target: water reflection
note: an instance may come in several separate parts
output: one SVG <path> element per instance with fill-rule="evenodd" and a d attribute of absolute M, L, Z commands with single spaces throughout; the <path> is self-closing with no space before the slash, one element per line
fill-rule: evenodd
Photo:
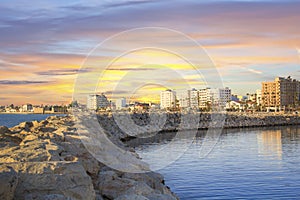
<path fill-rule="evenodd" d="M 283 130 L 266 130 L 259 134 L 257 134 L 258 150 L 258 154 L 261 155 L 268 157 L 274 158 L 280 160 L 282 159 L 282 142 L 281 138 L 282 136 L 281 131 Z"/>
<path fill-rule="evenodd" d="M 199 131 L 194 141 L 187 152 L 179 159 L 167 167 L 159 171 L 164 175 L 166 182 L 179 197 L 184 200 L 215 199 L 299 199 L 300 193 L 300 126 L 277 126 L 279 127 L 232 129 L 224 130 L 217 144 L 212 152 L 204 159 L 199 159 L 199 146 L 202 145 L 207 133 L 206 131 Z M 171 141 L 176 133 L 160 133 L 157 138 L 152 138 L 148 141 L 144 140 L 142 144 L 140 139 L 132 142 L 139 152 L 156 149 Z M 180 146 L 185 144 L 185 140 L 176 142 L 173 151 L 181 151 Z"/>
<path fill-rule="evenodd" d="M 266 128 L 260 131 L 257 135 L 258 147 L 258 151 L 259 155 L 263 155 L 263 156 L 275 158 L 279 160 L 283 160 L 282 156 L 289 156 L 291 151 L 298 151 L 298 147 L 300 139 L 300 128 L 297 126 L 286 126 L 288 127 L 283 126 L 283 127 L 270 128 Z"/>

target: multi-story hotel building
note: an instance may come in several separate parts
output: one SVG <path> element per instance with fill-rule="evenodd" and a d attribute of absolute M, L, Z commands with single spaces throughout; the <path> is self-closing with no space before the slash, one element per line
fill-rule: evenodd
<path fill-rule="evenodd" d="M 169 90 L 162 91 L 160 95 L 160 108 L 163 109 L 168 108 L 172 108 L 176 107 L 176 92 L 172 90 L 168 89 Z"/>
<path fill-rule="evenodd" d="M 290 77 L 286 78 L 278 77 L 272 82 L 263 82 L 262 85 L 262 106 L 266 107 L 268 109 L 280 110 L 284 109 L 288 106 L 292 106 L 292 107 L 296 106 L 299 102 L 300 98 L 300 82 Z"/>
<path fill-rule="evenodd" d="M 224 108 L 227 105 L 225 104 L 231 100 L 231 89 L 227 87 L 225 88 L 210 88 L 200 89 L 199 92 L 199 107 L 202 108 L 207 108 L 208 104 L 212 105 L 213 106 L 219 106 Z"/>
<path fill-rule="evenodd" d="M 197 90 L 193 88 L 192 90 L 180 90 L 176 91 L 176 98 L 178 101 L 180 109 L 181 108 L 196 108 L 196 110 L 199 106 L 199 94 L 198 90 Z"/>
<path fill-rule="evenodd" d="M 126 107 L 126 98 L 122 97 L 124 98 L 120 98 L 116 100 L 116 109 L 118 110 L 122 109 Z"/>
<path fill-rule="evenodd" d="M 199 91 L 195 89 L 192 89 L 190 92 L 190 107 L 193 108 L 199 108 Z"/>
<path fill-rule="evenodd" d="M 189 90 L 177 90 L 176 93 L 176 98 L 178 101 L 180 109 L 181 108 L 186 108 L 190 107 L 191 101 L 190 102 L 190 97 L 191 91 Z"/>
<path fill-rule="evenodd" d="M 102 93 L 101 95 L 94 94 L 88 95 L 87 100 L 87 109 L 92 110 L 96 110 L 100 108 L 107 108 L 109 105 L 109 101 L 108 101 L 106 96 Z"/>
<path fill-rule="evenodd" d="M 259 107 L 262 103 L 262 92 L 259 88 L 257 91 L 256 89 L 256 103 Z"/>
<path fill-rule="evenodd" d="M 210 88 L 206 88 L 204 89 L 200 89 L 198 93 L 199 95 L 199 108 L 207 108 L 208 103 L 211 104 L 212 100 L 210 92 Z"/>

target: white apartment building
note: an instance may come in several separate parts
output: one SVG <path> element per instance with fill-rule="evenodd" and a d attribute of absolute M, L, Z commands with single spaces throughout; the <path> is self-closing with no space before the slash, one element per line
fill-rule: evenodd
<path fill-rule="evenodd" d="M 256 90 L 256 103 L 257 105 L 261 105 L 262 103 L 262 93 L 260 89 Z"/>
<path fill-rule="evenodd" d="M 169 90 L 162 91 L 160 95 L 160 108 L 162 109 L 175 107 L 176 105 L 176 92 L 172 90 L 168 89 Z"/>
<path fill-rule="evenodd" d="M 192 89 L 190 92 L 190 107 L 193 108 L 199 108 L 199 91 L 195 89 Z"/>
<path fill-rule="evenodd" d="M 208 103 L 210 103 L 211 105 L 212 99 L 212 98 L 210 94 L 210 88 L 204 88 L 206 89 L 202 89 L 198 90 L 199 100 L 199 108 L 206 108 Z"/>
<path fill-rule="evenodd" d="M 116 109 L 119 110 L 120 110 L 126 107 L 126 98 L 122 97 L 124 98 L 120 98 L 116 100 Z"/>
<path fill-rule="evenodd" d="M 33 107 L 32 104 L 26 104 L 22 106 L 22 111 L 25 112 L 29 112 L 33 111 Z"/>
<path fill-rule="evenodd" d="M 199 107 L 202 108 L 207 108 L 208 104 L 215 106 L 220 106 L 224 108 L 225 108 L 227 101 L 228 103 L 231 99 L 231 88 L 230 90 L 227 86 L 226 88 L 210 88 L 200 89 L 199 92 Z"/>
<path fill-rule="evenodd" d="M 109 102 L 104 94 L 103 93 L 100 95 L 94 94 L 88 95 L 87 100 L 87 109 L 92 110 L 97 110 L 99 108 L 107 108 L 109 106 Z"/>
<path fill-rule="evenodd" d="M 182 90 L 176 91 L 176 98 L 178 101 L 180 107 L 183 108 L 198 108 L 199 106 L 199 94 L 197 90 L 193 88 L 192 90 Z"/>
<path fill-rule="evenodd" d="M 191 90 L 177 90 L 176 93 L 176 98 L 178 101 L 180 109 L 181 108 L 186 108 L 190 107 L 190 105 L 191 101 L 190 103 Z"/>

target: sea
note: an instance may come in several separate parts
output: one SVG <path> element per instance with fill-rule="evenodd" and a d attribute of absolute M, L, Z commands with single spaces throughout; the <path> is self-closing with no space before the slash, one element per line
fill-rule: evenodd
<path fill-rule="evenodd" d="M 50 116 L 56 115 L 57 116 L 65 116 L 65 114 L 0 114 L 0 126 L 4 126 L 9 127 L 9 128 L 17 125 L 22 122 L 27 121 L 33 121 L 35 120 L 40 121 L 45 119 Z"/>
<path fill-rule="evenodd" d="M 163 150 L 169 159 L 173 154 L 182 153 L 182 155 L 157 171 L 165 177 L 165 182 L 182 200 L 215 199 L 300 199 L 300 126 L 283 126 L 281 127 L 240 129 L 230 129 L 226 130 L 222 133 L 208 155 L 200 156 L 201 148 L 207 136 L 204 132 L 200 133 L 194 138 L 192 142 L 187 139 L 177 139 L 168 136 L 166 140 L 161 139 L 160 142 L 145 143 L 135 148 L 140 155 L 147 153 Z M 159 161 L 155 158 L 153 163 L 150 162 L 150 166 L 157 166 L 157 161 L 160 164 L 165 164 L 164 160 Z M 167 147 L 171 142 L 173 146 L 171 152 L 167 151 Z M 183 148 L 188 144 L 188 148 Z M 161 158 L 165 158 L 161 153 Z"/>

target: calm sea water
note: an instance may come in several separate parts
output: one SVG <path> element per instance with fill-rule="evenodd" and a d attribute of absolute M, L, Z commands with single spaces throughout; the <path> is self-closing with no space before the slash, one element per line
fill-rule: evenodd
<path fill-rule="evenodd" d="M 199 149 L 205 135 L 198 136 L 183 156 L 168 166 L 158 171 L 165 176 L 166 184 L 183 200 L 206 199 L 300 199 L 300 127 L 295 126 L 291 127 L 281 127 L 265 129 L 250 129 L 228 130 L 221 135 L 217 144 L 209 155 L 204 158 L 199 158 Z M 138 152 L 154 151 L 163 147 L 169 143 L 165 141 L 159 143 L 145 144 L 137 148 Z M 182 144 L 187 144 L 185 140 L 176 141 L 178 148 L 173 148 L 173 152 L 182 151 Z"/>
<path fill-rule="evenodd" d="M 19 124 L 20 123 L 26 121 L 31 121 L 38 120 L 38 121 L 46 119 L 47 117 L 55 115 L 60 116 L 64 116 L 64 114 L 0 114 L 0 126 L 3 126 L 12 127 Z"/>

